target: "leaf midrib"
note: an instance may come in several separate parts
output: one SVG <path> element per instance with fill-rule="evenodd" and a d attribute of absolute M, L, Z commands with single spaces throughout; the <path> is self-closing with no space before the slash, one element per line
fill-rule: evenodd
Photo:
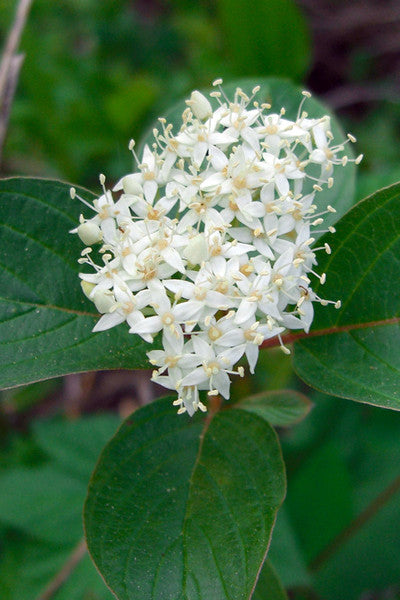
<path fill-rule="evenodd" d="M 295 333 L 289 332 L 280 337 L 285 345 L 312 338 L 326 336 L 341 333 L 347 333 L 355 330 L 366 329 L 374 327 L 380 327 L 400 323 L 400 315 L 392 318 L 347 325 L 337 326 L 333 326 L 317 330 L 313 330 L 308 333 L 303 332 Z M 279 339 L 275 337 L 265 340 L 260 347 L 263 349 L 280 345 Z"/>
<path fill-rule="evenodd" d="M 50 304 L 31 302 L 21 300 L 17 300 L 5 298 L 0 296 L 0 302 L 3 302 L 7 304 L 15 304 L 21 306 L 28 306 L 41 309 L 55 310 L 71 314 L 78 316 L 84 316 L 89 317 L 95 319 L 99 318 L 100 314 L 92 313 L 86 311 L 82 311 L 75 309 L 70 309 L 66 307 L 62 307 Z"/>

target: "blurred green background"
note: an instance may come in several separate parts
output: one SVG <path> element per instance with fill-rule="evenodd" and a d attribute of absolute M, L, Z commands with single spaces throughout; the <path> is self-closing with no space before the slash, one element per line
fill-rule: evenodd
<path fill-rule="evenodd" d="M 250 3 L 242 0 L 131 0 L 34 0 L 28 24 L 23 35 L 22 48 L 26 55 L 12 112 L 2 168 L 3 174 L 53 176 L 89 186 L 97 185 L 97 173 L 104 172 L 114 179 L 133 167 L 127 145 L 131 137 L 138 138 L 155 117 L 162 115 L 171 103 L 194 88 L 207 87 L 214 78 L 223 76 L 226 80 L 241 76 L 276 75 L 290 78 L 322 96 L 332 108 L 338 110 L 345 125 L 360 138 L 359 148 L 366 156 L 362 169 L 386 180 L 399 177 L 400 138 L 399 84 L 400 50 L 399 3 L 378 0 L 357 2 L 317 0 L 255 0 Z M 15 0 L 3 0 L 0 4 L 0 35 L 4 39 L 15 9 Z"/>
<path fill-rule="evenodd" d="M 20 48 L 26 54 L 12 110 L 0 174 L 55 177 L 98 190 L 98 173 L 105 172 L 112 182 L 133 168 L 127 145 L 132 137 L 139 139 L 154 118 L 165 113 L 170 105 L 194 88 L 207 87 L 213 79 L 271 75 L 289 78 L 320 96 L 339 115 L 344 128 L 358 137 L 357 151 L 365 154 L 358 180 L 357 198 L 400 179 L 400 10 L 399 1 L 257 0 L 135 0 L 34 0 Z M 400 498 L 396 486 L 390 497 L 381 499 L 367 521 L 352 529 L 362 511 L 400 476 L 400 414 L 327 397 L 308 390 L 296 379 L 288 358 L 275 351 L 263 352 L 255 377 L 241 381 L 234 389 L 238 397 L 263 390 L 295 387 L 310 396 L 316 406 L 304 422 L 280 433 L 288 469 L 288 498 L 278 520 L 271 552 L 272 562 L 295 600 L 388 600 L 400 598 Z M 37 598 L 82 537 L 81 511 L 88 479 L 102 446 L 114 432 L 121 417 L 159 393 L 145 372 L 77 375 L 3 392 L 0 412 L 0 600 L 31 600 Z M 65 586 L 53 596 L 57 600 L 103 600 L 111 597 L 86 556 Z M 0 1 L 0 37 L 4 41 L 17 5 L 13 0 Z M 331 553 L 323 554 L 333 539 L 339 540 Z"/>

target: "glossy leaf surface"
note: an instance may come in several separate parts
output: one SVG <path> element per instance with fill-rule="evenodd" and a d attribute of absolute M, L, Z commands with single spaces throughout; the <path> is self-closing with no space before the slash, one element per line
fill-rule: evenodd
<path fill-rule="evenodd" d="M 0 387 L 9 387 L 73 372 L 103 369 L 146 367 L 145 344 L 139 337 L 128 333 L 128 327 L 120 327 L 94 335 L 92 330 L 99 316 L 94 305 L 83 296 L 78 275 L 82 268 L 77 262 L 83 246 L 77 236 L 68 232 L 77 225 L 80 212 L 91 212 L 77 200 L 70 200 L 68 184 L 49 180 L 14 178 L 0 181 L 0 347 Z M 77 190 L 85 199 L 93 199 L 93 195 L 85 190 Z"/>
<path fill-rule="evenodd" d="M 197 600 L 213 598 L 242 600 L 250 598 L 267 551 L 276 513 L 285 493 L 284 469 L 276 434 L 265 421 L 256 415 L 233 409 L 206 415 L 197 415 L 192 419 L 177 416 L 169 397 L 139 409 L 124 424 L 104 450 L 91 481 L 85 509 L 85 524 L 89 551 L 107 583 L 120 600 L 135 600 L 183 598 Z"/>
<path fill-rule="evenodd" d="M 377 192 L 357 205 L 337 224 L 337 233 L 328 239 L 334 250 L 330 256 L 320 257 L 319 272 L 327 271 L 327 283 L 315 290 L 325 298 L 342 300 L 342 308 L 338 310 L 328 307 L 317 306 L 311 336 L 298 342 L 295 347 L 294 365 L 299 375 L 309 384 L 327 393 L 398 410 L 400 409 L 400 344 L 399 340 L 400 298 L 398 291 L 400 276 L 400 183 Z"/>

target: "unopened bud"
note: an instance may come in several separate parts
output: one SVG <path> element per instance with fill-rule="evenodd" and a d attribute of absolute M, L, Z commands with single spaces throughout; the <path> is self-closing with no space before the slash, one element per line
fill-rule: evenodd
<path fill-rule="evenodd" d="M 90 246 L 101 241 L 103 236 L 102 232 L 98 225 L 89 221 L 80 224 L 77 229 L 77 233 L 82 241 L 86 246 Z"/>
<path fill-rule="evenodd" d="M 87 298 L 91 299 L 90 297 L 90 293 L 91 293 L 95 286 L 95 284 L 85 281 L 82 280 L 81 283 L 81 287 L 83 292 Z"/>
<path fill-rule="evenodd" d="M 140 183 L 140 174 L 131 174 L 126 176 L 122 180 L 122 185 L 123 189 L 126 194 L 138 195 L 143 192 L 142 187 Z"/>
<path fill-rule="evenodd" d="M 190 99 L 187 103 L 190 107 L 193 113 L 199 120 L 203 120 L 211 117 L 212 113 L 212 108 L 210 103 L 206 97 L 199 91 L 196 90 L 192 92 Z"/>
<path fill-rule="evenodd" d="M 199 233 L 190 239 L 188 244 L 184 250 L 183 255 L 191 264 L 195 265 L 200 264 L 208 258 L 208 249 L 207 242 L 203 233 Z"/>
<path fill-rule="evenodd" d="M 97 290 L 91 298 L 95 305 L 98 311 L 103 314 L 108 313 L 115 305 L 115 301 L 114 296 L 112 292 L 108 290 Z"/>

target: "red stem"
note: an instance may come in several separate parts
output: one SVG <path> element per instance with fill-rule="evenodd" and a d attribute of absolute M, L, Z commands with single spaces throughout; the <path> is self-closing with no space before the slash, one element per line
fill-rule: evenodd
<path fill-rule="evenodd" d="M 393 317 L 393 318 L 377 321 L 339 326 L 335 326 L 309 332 L 308 334 L 304 332 L 294 333 L 289 332 L 281 336 L 283 344 L 291 344 L 301 339 L 313 337 L 317 337 L 350 331 L 360 329 L 365 329 L 370 327 L 388 325 L 398 323 L 400 322 L 400 317 Z M 281 345 L 279 339 L 275 335 L 275 337 L 265 340 L 261 346 L 262 349 L 274 347 Z"/>

